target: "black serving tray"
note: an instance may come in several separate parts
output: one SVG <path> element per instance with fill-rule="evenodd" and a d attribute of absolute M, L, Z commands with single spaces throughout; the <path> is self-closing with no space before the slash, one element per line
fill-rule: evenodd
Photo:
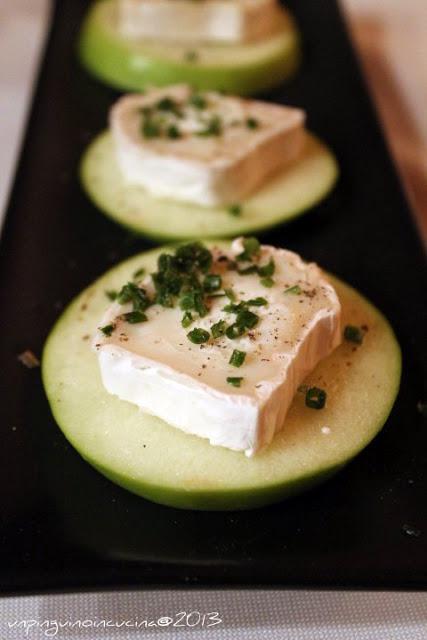
<path fill-rule="evenodd" d="M 286 587 L 426 588 L 427 584 L 427 503 L 426 480 L 427 422 L 417 410 L 417 402 L 426 398 L 426 272 L 422 249 L 351 48 L 337 5 L 333 0 L 288 0 L 304 36 L 304 62 L 298 76 L 266 97 L 307 108 L 310 128 L 324 138 L 336 152 L 343 172 L 334 194 L 313 212 L 290 225 L 267 233 L 264 239 L 295 250 L 356 286 L 384 311 L 395 328 L 403 350 L 403 376 L 400 394 L 388 423 L 376 440 L 335 479 L 307 494 L 262 510 L 239 513 L 205 513 L 175 510 L 146 502 L 110 483 L 85 463 L 66 441 L 52 418 L 38 371 L 25 369 L 16 356 L 27 348 L 40 355 L 47 333 L 65 305 L 83 288 L 114 263 L 149 246 L 103 217 L 86 199 L 78 184 L 77 167 L 84 146 L 105 126 L 107 109 L 117 94 L 88 76 L 77 64 L 74 46 L 87 1 L 63 0 L 56 3 L 52 27 L 2 239 L 0 263 L 0 305 L 3 324 L 1 344 L 0 549 L 0 588 L 3 593 L 157 585 L 280 585 Z"/>

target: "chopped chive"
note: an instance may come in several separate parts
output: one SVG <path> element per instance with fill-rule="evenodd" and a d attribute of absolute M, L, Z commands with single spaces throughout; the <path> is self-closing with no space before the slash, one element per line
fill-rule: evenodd
<path fill-rule="evenodd" d="M 265 277 L 260 280 L 260 283 L 265 287 L 269 288 L 273 287 L 274 283 L 274 280 L 270 277 Z"/>
<path fill-rule="evenodd" d="M 166 97 L 160 98 L 156 104 L 156 108 L 163 111 L 170 111 L 175 112 L 177 108 L 177 104 L 176 104 L 175 100 L 168 96 L 164 96 Z"/>
<path fill-rule="evenodd" d="M 203 289 L 208 293 L 217 291 L 221 288 L 222 284 L 222 279 L 220 275 L 214 274 L 209 274 L 204 277 L 203 283 Z"/>
<path fill-rule="evenodd" d="M 202 110 L 200 109 L 205 109 L 207 105 L 207 101 L 205 97 L 199 94 L 194 94 L 190 97 L 189 101 L 189 105 L 190 104 L 196 108 Z"/>
<path fill-rule="evenodd" d="M 255 314 L 247 309 L 243 309 L 238 312 L 236 319 L 236 323 L 246 329 L 250 329 L 255 327 L 259 321 L 259 317 Z"/>
<path fill-rule="evenodd" d="M 302 290 L 300 286 L 298 285 L 294 285 L 294 286 L 287 288 L 284 292 L 285 294 L 300 295 L 302 294 Z"/>
<path fill-rule="evenodd" d="M 142 277 L 146 272 L 145 268 L 141 267 L 133 273 L 133 279 L 137 279 Z"/>
<path fill-rule="evenodd" d="M 236 296 L 234 292 L 231 288 L 226 288 L 228 289 L 224 289 L 225 294 L 229 299 L 230 301 L 234 301 L 236 300 Z"/>
<path fill-rule="evenodd" d="M 112 334 L 115 328 L 115 324 L 109 324 L 100 328 L 100 331 L 105 335 L 109 338 Z"/>
<path fill-rule="evenodd" d="M 251 299 L 246 302 L 246 305 L 249 306 L 264 306 L 268 305 L 268 301 L 263 297 L 256 297 L 258 298 Z"/>
<path fill-rule="evenodd" d="M 183 294 L 179 301 L 179 305 L 182 310 L 184 311 L 191 310 L 195 308 L 195 298 L 196 292 L 192 291 Z"/>
<path fill-rule="evenodd" d="M 324 408 L 326 401 L 327 394 L 323 389 L 315 387 L 307 388 L 305 399 L 305 403 L 307 407 L 312 408 L 318 410 Z"/>
<path fill-rule="evenodd" d="M 243 240 L 243 249 L 244 249 L 241 253 L 237 255 L 237 260 L 242 261 L 246 261 L 251 260 L 252 257 L 258 253 L 260 248 L 260 244 L 257 238 L 253 237 L 248 237 Z"/>
<path fill-rule="evenodd" d="M 239 305 L 235 305 L 236 309 L 233 309 L 232 312 L 237 313 L 236 322 L 229 326 L 226 331 L 226 334 L 229 339 L 235 339 L 245 334 L 246 330 L 254 328 L 259 322 L 259 317 L 244 307 L 239 310 Z"/>
<path fill-rule="evenodd" d="M 145 289 L 138 287 L 134 282 L 130 282 L 123 286 L 117 297 L 117 301 L 121 304 L 125 304 L 131 302 L 133 306 L 133 311 L 145 311 L 151 304 L 151 302 L 147 295 Z"/>
<path fill-rule="evenodd" d="M 233 302 L 231 302 L 224 306 L 222 310 L 228 313 L 237 313 L 245 308 L 245 303 L 241 302 L 237 304 Z"/>
<path fill-rule="evenodd" d="M 130 311 L 132 312 L 125 313 L 123 316 L 124 320 L 128 322 L 129 323 L 134 324 L 143 322 L 147 321 L 147 317 L 146 314 L 141 311 Z"/>
<path fill-rule="evenodd" d="M 181 321 L 181 324 L 183 328 L 187 328 L 191 325 L 193 321 L 193 317 L 191 313 L 192 312 L 186 311 Z"/>
<path fill-rule="evenodd" d="M 105 291 L 105 294 L 109 300 L 113 301 L 116 300 L 117 296 L 118 296 L 118 292 L 114 290 L 109 290 Z"/>
<path fill-rule="evenodd" d="M 229 212 L 232 216 L 237 217 L 241 215 L 242 211 L 242 205 L 241 205 L 237 203 L 230 205 L 228 208 L 228 214 Z"/>
<path fill-rule="evenodd" d="M 218 115 L 213 115 L 209 121 L 206 124 L 205 128 L 197 132 L 197 135 L 201 137 L 216 136 L 221 135 L 222 131 L 222 122 Z"/>
<path fill-rule="evenodd" d="M 179 246 L 176 251 L 175 260 L 177 267 L 182 271 L 188 272 L 195 268 L 200 269 L 203 273 L 207 273 L 212 263 L 212 255 L 210 251 L 199 242 L 192 242 Z"/>
<path fill-rule="evenodd" d="M 149 119 L 148 119 L 143 122 L 142 129 L 143 136 L 146 138 L 155 138 L 160 136 L 161 132 L 160 125 L 155 122 Z"/>
<path fill-rule="evenodd" d="M 210 336 L 209 332 L 203 329 L 199 328 L 195 328 L 187 334 L 188 339 L 195 344 L 201 344 L 205 343 L 209 340 Z"/>
<path fill-rule="evenodd" d="M 184 55 L 185 60 L 189 62 L 194 62 L 198 60 L 199 55 L 197 51 L 193 50 L 188 50 L 190 51 L 186 51 Z"/>
<path fill-rule="evenodd" d="M 362 330 L 358 327 L 350 325 L 347 325 L 344 329 L 344 338 L 348 341 L 358 344 L 362 344 L 364 335 Z"/>
<path fill-rule="evenodd" d="M 246 119 L 246 126 L 250 129 L 257 129 L 259 126 L 259 122 L 256 118 L 252 117 L 250 117 Z"/>
<path fill-rule="evenodd" d="M 235 339 L 241 336 L 246 332 L 246 328 L 244 326 L 240 325 L 236 322 L 229 326 L 226 330 L 226 336 L 230 339 Z"/>
<path fill-rule="evenodd" d="M 258 267 L 258 272 L 261 278 L 262 277 L 268 277 L 273 275 L 275 271 L 275 263 L 273 259 L 271 258 L 269 262 L 265 265 L 261 266 Z"/>
<path fill-rule="evenodd" d="M 245 379 L 242 377 L 227 377 L 226 379 L 227 383 L 235 387 L 240 387 L 242 382 Z"/>
<path fill-rule="evenodd" d="M 168 127 L 167 132 L 167 137 L 171 139 L 177 139 L 181 138 L 181 133 L 177 126 L 172 124 Z"/>
<path fill-rule="evenodd" d="M 211 332 L 214 339 L 218 338 L 224 335 L 226 331 L 227 327 L 226 322 L 223 320 L 219 320 L 219 321 L 211 326 Z"/>
<path fill-rule="evenodd" d="M 256 265 L 252 265 L 244 269 L 238 271 L 239 275 L 244 275 L 242 276 L 248 275 L 255 274 L 253 273 L 258 273 L 258 268 Z"/>
<path fill-rule="evenodd" d="M 203 296 L 200 291 L 194 290 L 183 294 L 179 301 L 180 307 L 183 311 L 195 310 L 201 317 L 207 316 L 208 310 L 204 301 Z"/>
<path fill-rule="evenodd" d="M 246 356 L 246 352 L 235 349 L 233 351 L 231 356 L 229 362 L 232 366 L 239 367 L 244 363 Z"/>

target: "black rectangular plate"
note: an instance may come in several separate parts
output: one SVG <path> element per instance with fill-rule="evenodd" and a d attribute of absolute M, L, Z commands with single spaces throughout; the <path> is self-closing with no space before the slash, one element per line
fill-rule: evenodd
<path fill-rule="evenodd" d="M 87 1 L 65 0 L 58 2 L 2 240 L 0 264 L 0 305 L 3 322 L 1 346 L 0 589 L 6 592 L 158 585 L 271 585 L 316 587 L 425 588 L 427 583 L 427 516 L 426 473 L 427 423 L 417 410 L 417 402 L 426 396 L 426 279 L 424 256 L 361 77 L 336 3 L 332 0 L 288 0 L 304 34 L 304 64 L 299 74 L 287 85 L 269 94 L 269 98 L 307 108 L 310 127 L 331 144 L 339 159 L 343 175 L 333 195 L 313 213 L 265 236 L 267 240 L 297 251 L 353 284 L 373 300 L 391 320 L 403 348 L 403 377 L 400 395 L 387 425 L 378 438 L 336 478 L 308 494 L 259 511 L 241 513 L 204 513 L 180 511 L 146 502 L 111 484 L 83 461 L 62 436 L 51 415 L 38 370 L 26 370 L 17 360 L 17 354 L 29 348 L 39 355 L 50 328 L 64 306 L 86 285 L 116 262 L 149 246 L 108 221 L 87 201 L 78 184 L 77 165 L 85 145 L 105 126 L 107 109 L 117 94 L 88 77 L 75 60 L 74 44 Z M 403 525 L 411 525 L 419 535 L 404 534 Z"/>

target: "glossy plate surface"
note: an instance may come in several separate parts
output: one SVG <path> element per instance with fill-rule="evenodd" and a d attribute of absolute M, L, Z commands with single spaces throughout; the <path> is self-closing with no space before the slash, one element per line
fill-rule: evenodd
<path fill-rule="evenodd" d="M 391 321 L 403 350 L 402 388 L 393 412 L 379 437 L 337 477 L 308 494 L 259 511 L 226 514 L 180 511 L 146 502 L 110 483 L 84 462 L 66 441 L 51 416 L 38 369 L 25 369 L 16 357 L 27 348 L 40 355 L 45 338 L 64 305 L 113 264 L 149 246 L 100 215 L 83 194 L 78 184 L 78 163 L 85 145 L 104 127 L 107 108 L 117 94 L 94 81 L 78 65 L 72 48 L 87 4 L 84 0 L 62 0 L 58 5 L 6 223 L 0 253 L 0 306 L 2 313 L 0 409 L 1 415 L 0 480 L 0 583 L 2 592 L 156 585 L 223 584 L 352 587 L 427 587 L 427 542 L 426 475 L 427 425 L 416 404 L 427 395 L 423 382 L 427 377 L 425 326 L 425 261 L 413 224 L 358 71 L 335 3 L 331 0 L 288 1 L 304 35 L 305 56 L 301 71 L 290 84 L 266 97 L 309 109 L 308 125 L 336 151 L 342 174 L 335 192 L 311 214 L 266 235 L 263 241 L 289 247 L 344 279 L 365 294 Z"/>

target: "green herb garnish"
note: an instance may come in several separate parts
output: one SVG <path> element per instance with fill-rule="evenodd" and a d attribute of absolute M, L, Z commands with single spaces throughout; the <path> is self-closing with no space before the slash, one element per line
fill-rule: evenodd
<path fill-rule="evenodd" d="M 210 251 L 199 242 L 194 242 L 179 246 L 175 255 L 178 269 L 185 272 L 189 272 L 195 268 L 201 270 L 204 274 L 209 270 L 212 264 L 212 255 Z"/>
<path fill-rule="evenodd" d="M 245 379 L 242 377 L 227 377 L 226 379 L 227 383 L 235 387 L 240 387 L 242 382 Z"/>
<path fill-rule="evenodd" d="M 203 329 L 199 328 L 195 328 L 187 334 L 188 339 L 195 344 L 201 344 L 205 343 L 209 340 L 210 336 L 209 332 Z"/>
<path fill-rule="evenodd" d="M 245 308 L 245 303 L 241 302 L 240 302 L 236 304 L 235 302 L 231 302 L 224 306 L 222 310 L 228 313 L 237 313 Z"/>
<path fill-rule="evenodd" d="M 146 314 L 141 311 L 130 311 L 132 312 L 125 313 L 123 316 L 124 320 L 128 322 L 129 323 L 134 324 L 143 322 L 147 321 L 148 318 L 147 318 Z"/>
<path fill-rule="evenodd" d="M 236 304 L 236 308 L 231 311 L 237 314 L 235 322 L 226 329 L 226 334 L 229 339 L 234 339 L 239 337 L 245 334 L 247 330 L 253 328 L 257 325 L 259 321 L 259 317 L 255 314 L 244 307 L 243 308 Z"/>
<path fill-rule="evenodd" d="M 250 266 L 238 271 L 239 275 L 244 275 L 242 276 L 248 275 L 255 274 L 253 273 L 258 273 L 258 269 L 257 265 L 252 265 Z"/>
<path fill-rule="evenodd" d="M 224 289 L 225 296 L 226 295 L 229 299 L 230 301 L 234 301 L 236 300 L 236 296 L 234 292 L 231 288 L 226 288 L 228 289 Z"/>
<path fill-rule="evenodd" d="M 248 300 L 245 304 L 248 306 L 264 306 L 268 305 L 268 301 L 264 298 L 262 297 L 258 297 L 253 299 Z"/>
<path fill-rule="evenodd" d="M 176 125 L 172 124 L 167 129 L 167 137 L 171 139 L 178 139 L 182 137 L 182 135 L 180 131 Z"/>
<path fill-rule="evenodd" d="M 220 337 L 224 335 L 226 331 L 227 327 L 225 320 L 221 320 L 211 326 L 211 330 L 212 336 L 215 339 Z"/>
<path fill-rule="evenodd" d="M 262 277 L 266 277 L 271 276 L 274 274 L 275 270 L 275 263 L 273 259 L 271 258 L 269 262 L 265 265 L 261 266 L 258 267 L 258 274 Z"/>
<path fill-rule="evenodd" d="M 247 261 L 251 260 L 253 256 L 259 253 L 260 244 L 257 238 L 253 237 L 243 239 L 243 251 L 236 257 L 238 261 Z"/>
<path fill-rule="evenodd" d="M 131 302 L 133 306 L 133 311 L 144 311 L 152 304 L 145 290 L 146 289 L 139 288 L 134 282 L 130 282 L 123 286 L 121 290 L 117 296 L 117 301 L 121 304 L 125 304 Z"/>
<path fill-rule="evenodd" d="M 269 288 L 273 287 L 274 283 L 274 280 L 270 277 L 265 277 L 260 280 L 260 282 L 264 287 Z"/>
<path fill-rule="evenodd" d="M 233 351 L 229 361 L 229 365 L 230 364 L 235 367 L 240 367 L 244 363 L 246 356 L 246 352 L 235 349 Z"/>
<path fill-rule="evenodd" d="M 252 117 L 250 117 L 246 119 L 246 126 L 250 129 L 257 129 L 259 126 L 259 122 L 256 118 Z"/>
<path fill-rule="evenodd" d="M 189 99 L 189 104 L 190 104 L 194 107 L 201 110 L 206 108 L 207 106 L 207 101 L 205 97 L 199 94 L 193 94 Z"/>
<path fill-rule="evenodd" d="M 305 397 L 305 402 L 306 406 L 310 408 L 319 410 L 324 408 L 326 401 L 327 394 L 323 389 L 315 387 L 311 387 L 307 389 Z"/>
<path fill-rule="evenodd" d="M 115 328 L 115 324 L 109 324 L 100 328 L 100 331 L 105 335 L 109 338 L 112 334 Z"/>
<path fill-rule="evenodd" d="M 193 50 L 188 50 L 190 51 L 185 52 L 184 57 L 186 61 L 190 62 L 194 62 L 198 60 L 199 55 L 197 51 Z"/>
<path fill-rule="evenodd" d="M 116 299 L 118 295 L 117 291 L 113 290 L 109 290 L 105 291 L 105 294 L 109 300 L 113 301 L 116 300 Z"/>
<path fill-rule="evenodd" d="M 200 280 L 200 272 L 207 273 L 212 265 L 212 256 L 209 250 L 197 241 L 180 246 L 176 249 L 175 254 L 161 254 L 158 259 L 158 271 L 152 274 L 152 278 L 156 291 L 155 302 L 166 307 L 174 307 L 177 296 L 180 296 L 180 306 L 184 311 L 195 310 L 201 315 L 206 315 L 207 309 L 204 300 L 202 286 Z"/>
<path fill-rule="evenodd" d="M 294 285 L 294 286 L 287 288 L 284 292 L 285 294 L 300 295 L 302 294 L 302 290 L 300 286 L 298 285 Z"/>
<path fill-rule="evenodd" d="M 187 328 L 191 325 L 193 321 L 193 317 L 191 313 L 192 312 L 186 311 L 181 321 L 181 324 L 183 328 Z"/>
<path fill-rule="evenodd" d="M 233 303 L 226 305 L 223 309 L 223 311 L 236 314 L 236 323 L 245 329 L 249 328 L 253 328 L 259 321 L 259 317 L 247 308 L 249 303 L 243 301 L 237 304 Z M 262 298 L 258 298 L 255 306 L 262 306 L 258 301 L 262 301 L 266 300 Z"/>
<path fill-rule="evenodd" d="M 198 131 L 196 135 L 203 137 L 213 136 L 217 136 L 221 135 L 222 131 L 222 122 L 218 115 L 213 115 L 210 119 L 206 124 L 205 128 L 199 131 Z"/>
<path fill-rule="evenodd" d="M 242 205 L 241 205 L 237 203 L 230 205 L 228 208 L 228 214 L 229 212 L 232 216 L 237 217 L 241 215 L 242 211 Z"/>
<path fill-rule="evenodd" d="M 178 108 L 177 104 L 174 99 L 168 96 L 166 96 L 162 98 L 156 103 L 156 108 L 162 111 L 169 111 L 175 113 L 177 112 Z"/>
<path fill-rule="evenodd" d="M 247 309 L 243 309 L 238 312 L 236 319 L 236 323 L 246 329 L 254 328 L 258 324 L 259 320 L 259 316 Z"/>
<path fill-rule="evenodd" d="M 235 339 L 242 336 L 246 332 L 246 328 L 244 326 L 240 325 L 236 322 L 235 322 L 226 329 L 226 336 L 230 339 Z"/>
<path fill-rule="evenodd" d="M 146 272 L 145 268 L 141 267 L 133 273 L 133 279 L 139 279 L 143 276 L 144 276 Z"/>
<path fill-rule="evenodd" d="M 179 301 L 180 308 L 185 311 L 195 310 L 201 317 L 206 316 L 208 311 L 204 301 L 203 294 L 197 290 L 187 292 L 182 295 Z"/>
<path fill-rule="evenodd" d="M 203 283 L 203 288 L 205 292 L 210 293 L 217 291 L 221 288 L 222 284 L 222 279 L 220 275 L 213 274 L 209 274 L 204 277 Z"/>
<path fill-rule="evenodd" d="M 358 344 L 362 344 L 364 335 L 362 329 L 358 327 L 350 325 L 347 325 L 344 329 L 344 336 L 345 340 Z"/>
<path fill-rule="evenodd" d="M 142 133 L 145 138 L 155 138 L 161 136 L 161 128 L 159 124 L 154 121 L 150 119 L 145 119 L 142 126 Z"/>

